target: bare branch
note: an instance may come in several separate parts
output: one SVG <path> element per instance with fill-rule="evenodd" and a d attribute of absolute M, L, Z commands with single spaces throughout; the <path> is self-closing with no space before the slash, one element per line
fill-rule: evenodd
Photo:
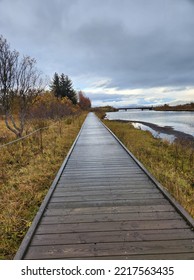
<path fill-rule="evenodd" d="M 36 65 L 36 60 L 28 56 L 19 57 L 19 53 L 15 50 L 11 51 L 10 46 L 7 42 L 7 40 L 0 36 L 0 102 L 3 108 L 5 116 L 6 125 L 11 131 L 15 133 L 17 137 L 23 133 L 27 115 L 29 108 L 32 104 L 36 96 L 43 91 L 43 85 L 41 77 L 41 73 L 37 70 Z M 17 111 L 17 122 L 14 118 Z"/>

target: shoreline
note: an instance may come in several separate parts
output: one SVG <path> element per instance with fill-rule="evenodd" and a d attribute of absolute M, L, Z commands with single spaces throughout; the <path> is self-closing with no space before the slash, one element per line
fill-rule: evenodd
<path fill-rule="evenodd" d="M 114 121 L 128 123 L 126 122 L 135 123 L 139 123 L 149 127 L 159 133 L 163 133 L 169 135 L 173 135 L 175 138 L 175 142 L 183 140 L 185 140 L 189 142 L 194 146 L 194 137 L 192 135 L 176 130 L 175 130 L 170 126 L 168 126 L 162 127 L 152 123 L 141 121 L 128 120 L 124 120 L 114 119 L 116 120 L 111 120 L 109 121 Z"/>
<path fill-rule="evenodd" d="M 160 111 L 165 112 L 194 112 L 194 110 L 192 109 L 184 110 L 178 109 L 180 110 L 171 110 L 173 109 L 169 110 L 157 110 L 153 109 L 152 111 L 162 112 Z"/>

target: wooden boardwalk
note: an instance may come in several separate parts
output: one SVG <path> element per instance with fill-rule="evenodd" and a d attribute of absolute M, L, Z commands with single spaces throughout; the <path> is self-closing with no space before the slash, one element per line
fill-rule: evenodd
<path fill-rule="evenodd" d="M 98 119 L 94 114 L 90 113 L 87 118 L 77 139 L 68 156 L 60 170 L 31 227 L 23 241 L 14 259 L 194 259 L 194 241 L 193 220 L 168 194 L 145 169 L 133 157 Z"/>

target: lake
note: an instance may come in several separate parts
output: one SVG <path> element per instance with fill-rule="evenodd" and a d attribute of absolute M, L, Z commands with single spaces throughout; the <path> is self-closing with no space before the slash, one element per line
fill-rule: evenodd
<path fill-rule="evenodd" d="M 128 120 L 132 122 L 135 121 L 134 126 L 138 128 L 138 127 L 144 130 L 148 130 L 152 132 L 153 135 L 154 133 L 154 129 L 144 124 L 141 124 L 141 122 L 144 122 L 157 125 L 158 126 L 164 128 L 168 127 L 172 129 L 171 130 L 172 136 L 170 137 L 169 135 L 165 135 L 165 133 L 160 133 L 162 134 L 158 136 L 164 138 L 166 138 L 170 140 L 173 140 L 173 132 L 174 130 L 178 131 L 194 136 L 194 112 L 186 112 L 180 111 L 176 112 L 170 111 L 158 111 L 140 110 L 134 109 L 132 110 L 116 112 L 110 112 L 106 113 L 107 119 L 112 120 Z"/>

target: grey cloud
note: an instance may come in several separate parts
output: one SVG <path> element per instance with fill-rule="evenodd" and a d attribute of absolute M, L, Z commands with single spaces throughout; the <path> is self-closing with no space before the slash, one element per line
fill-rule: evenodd
<path fill-rule="evenodd" d="M 110 82 L 99 85 L 96 81 L 96 86 L 124 89 L 163 87 L 181 88 L 194 85 L 194 1 L 190 0 L 121 0 L 74 0 L 70 1 L 58 0 L 33 0 L 0 0 L 0 19 L 1 33 L 10 41 L 11 45 L 22 53 L 27 53 L 37 58 L 38 63 L 41 69 L 51 76 L 56 71 L 65 73 L 78 79 L 73 82 L 79 88 L 79 76 L 95 78 L 99 77 Z M 119 97 L 114 95 L 115 99 Z"/>
<path fill-rule="evenodd" d="M 119 94 L 110 94 L 100 93 L 96 94 L 92 93 L 87 93 L 87 95 L 92 101 L 92 105 L 95 106 L 100 104 L 108 105 L 106 104 L 112 105 L 116 107 L 132 106 L 136 106 L 141 104 L 148 105 L 152 105 L 161 103 L 161 98 L 154 97 L 149 99 L 145 98 L 143 94 L 136 95 L 130 94 L 130 96 Z M 169 102 L 173 99 L 169 98 L 168 99 L 163 102 Z"/>
<path fill-rule="evenodd" d="M 187 87 L 179 87 L 177 88 L 171 88 L 165 89 L 161 92 L 166 93 L 173 92 L 182 91 L 187 89 Z"/>
<path fill-rule="evenodd" d="M 92 99 L 93 101 L 100 100 L 107 101 L 105 102 L 112 101 L 121 101 L 128 100 L 129 98 L 125 93 L 125 95 L 123 94 L 114 94 L 98 93 L 87 93 L 88 97 Z M 131 98 L 137 98 L 137 95 L 130 95 L 130 99 Z M 138 95 L 138 98 L 142 98 L 143 97 L 142 95 Z"/>

